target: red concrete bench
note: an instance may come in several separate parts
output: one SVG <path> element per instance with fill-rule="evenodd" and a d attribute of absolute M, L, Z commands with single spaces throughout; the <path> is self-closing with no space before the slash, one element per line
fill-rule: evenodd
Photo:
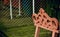
<path fill-rule="evenodd" d="M 37 14 L 34 13 L 32 16 L 33 21 L 35 26 L 36 26 L 35 37 L 39 37 L 40 28 L 42 28 L 48 30 L 52 32 L 52 37 L 55 37 L 55 33 L 58 33 L 58 29 L 57 31 L 58 25 L 58 20 L 56 18 L 52 18 L 48 16 L 48 14 L 43 10 L 45 9 L 40 8 L 39 13 Z"/>

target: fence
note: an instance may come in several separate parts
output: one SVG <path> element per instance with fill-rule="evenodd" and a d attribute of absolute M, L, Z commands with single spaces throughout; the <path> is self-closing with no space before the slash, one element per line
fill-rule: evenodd
<path fill-rule="evenodd" d="M 9 28 L 15 28 L 15 27 L 18 28 L 18 27 L 24 27 L 24 26 L 33 26 L 34 27 L 33 24 L 31 17 L 33 12 L 33 4 L 32 3 L 33 1 L 32 0 L 2 0 L 2 1 L 0 1 L 1 2 L 1 7 L 0 8 L 1 8 L 1 12 L 0 12 L 0 20 L 6 28 L 7 27 L 8 30 Z M 53 4 L 51 4 L 51 1 L 50 2 L 45 0 L 35 0 L 35 3 L 34 4 L 35 4 L 35 13 L 38 13 L 40 8 L 43 7 L 47 13 L 49 14 L 49 16 L 52 16 L 52 12 L 54 12 L 54 10 L 51 10 L 51 8 L 53 6 Z M 51 34 L 49 33 L 49 30 L 47 34 L 44 35 L 47 37 L 48 34 Z M 42 30 L 44 33 L 41 34 L 43 34 L 48 31 Z M 53 14 L 54 15 L 54 13 Z M 28 27 L 29 28 L 29 27 Z M 34 29 L 34 28 L 33 28 Z M 28 30 L 28 29 L 27 30 Z M 34 34 L 34 33 L 33 33 Z M 27 36 L 28 36 L 28 35 Z M 34 35 L 33 35 L 34 36 Z M 50 35 L 49 35 L 50 36 Z M 22 36 L 21 36 L 22 37 Z M 31 37 L 32 37 L 32 36 Z"/>

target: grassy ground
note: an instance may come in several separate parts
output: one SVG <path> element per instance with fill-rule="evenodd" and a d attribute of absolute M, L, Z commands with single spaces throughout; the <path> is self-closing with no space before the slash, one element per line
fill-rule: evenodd
<path fill-rule="evenodd" d="M 3 24 L 5 28 L 5 31 L 4 31 L 7 36 L 10 37 L 34 37 L 35 28 L 31 18 L 29 17 L 25 17 L 23 18 L 18 18 L 20 19 L 16 18 L 18 19 L 15 18 L 11 20 L 8 18 L 1 18 L 1 20 L 0 20 Z M 40 33 L 41 35 L 39 36 L 44 37 L 52 37 L 49 35 L 51 35 L 49 31 L 42 29 L 41 29 Z"/>

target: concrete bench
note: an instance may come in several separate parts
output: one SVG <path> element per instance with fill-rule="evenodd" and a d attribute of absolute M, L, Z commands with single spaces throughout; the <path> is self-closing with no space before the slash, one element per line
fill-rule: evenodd
<path fill-rule="evenodd" d="M 52 18 L 48 16 L 48 14 L 43 10 L 45 9 L 40 8 L 39 13 L 37 14 L 34 13 L 32 16 L 33 21 L 35 26 L 36 26 L 35 34 L 34 37 L 39 37 L 40 28 L 42 28 L 48 30 L 52 32 L 52 37 L 55 37 L 55 33 L 59 33 L 58 29 L 57 31 L 58 25 L 58 20 L 56 18 Z"/>

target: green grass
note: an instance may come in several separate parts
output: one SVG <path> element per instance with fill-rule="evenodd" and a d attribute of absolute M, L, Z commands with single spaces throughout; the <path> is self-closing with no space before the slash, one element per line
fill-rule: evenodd
<path fill-rule="evenodd" d="M 6 34 L 10 37 L 33 37 L 34 35 L 35 30 L 34 26 L 27 26 L 23 27 L 16 28 L 8 29 L 6 32 Z M 42 37 L 46 36 L 44 37 L 49 36 L 50 36 L 49 32 L 46 31 L 41 29 L 42 30 L 41 33 L 41 37 Z M 44 33 L 44 31 L 45 31 L 45 32 Z M 45 36 L 43 36 L 43 35 L 44 35 Z"/>
<path fill-rule="evenodd" d="M 11 20 L 12 19 L 5 18 L 1 18 L 1 20 L 0 20 L 6 28 L 5 27 L 5 31 L 4 31 L 8 37 L 34 37 L 35 27 L 33 23 L 31 18 L 30 17 L 26 17 L 22 18 L 23 17 L 19 18 L 20 19 L 16 18 L 18 19 L 15 18 Z M 50 35 L 51 35 L 49 31 L 42 29 L 41 29 L 40 33 L 41 35 L 39 36 L 44 37 L 50 37 Z"/>

